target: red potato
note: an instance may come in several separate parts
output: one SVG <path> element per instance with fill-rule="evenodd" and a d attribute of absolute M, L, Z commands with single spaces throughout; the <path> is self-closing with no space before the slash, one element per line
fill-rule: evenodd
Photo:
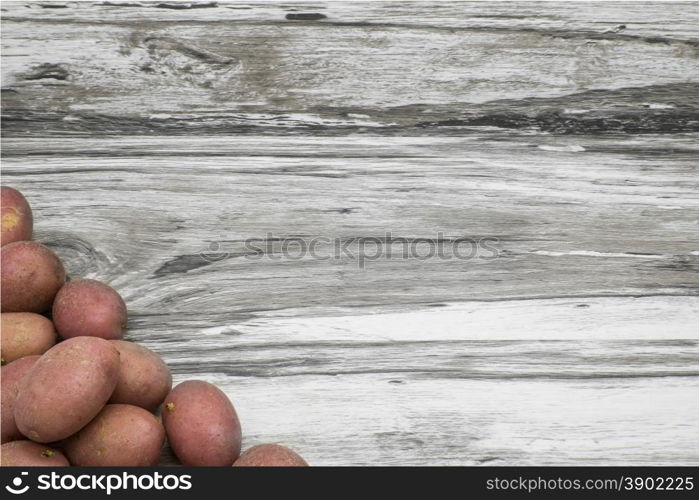
<path fill-rule="evenodd" d="M 120 340 L 111 340 L 112 345 L 118 349 L 120 354 L 120 369 L 117 385 L 110 399 L 110 403 L 118 403 L 134 405 L 150 410 L 155 409 L 162 403 L 172 387 L 172 377 L 170 371 L 164 361 L 155 353 L 147 348 L 131 342 Z"/>
<path fill-rule="evenodd" d="M 14 407 L 20 384 L 39 359 L 39 355 L 24 357 L 12 362 L 5 366 L 0 370 L 0 405 L 1 439 L 1 443 L 23 439 L 23 437 L 16 425 L 14 417 Z"/>
<path fill-rule="evenodd" d="M 26 356 L 42 354 L 56 344 L 56 333 L 51 321 L 45 317 L 35 313 L 1 313 L 0 318 L 0 348 L 2 364 L 8 363 Z"/>
<path fill-rule="evenodd" d="M 162 425 L 155 415 L 140 407 L 121 404 L 109 404 L 85 427 L 64 442 L 64 451 L 71 463 L 76 466 L 152 466 L 157 465 L 165 439 L 165 432 Z"/>
<path fill-rule="evenodd" d="M 238 457 L 240 453 L 242 433 L 238 417 L 234 408 L 225 393 L 213 385 L 203 381 L 194 380 L 184 382 L 175 387 L 166 398 L 162 410 L 162 416 L 168 440 L 173 451 L 183 465 L 194 466 L 230 466 Z"/>
<path fill-rule="evenodd" d="M 75 433 L 91 421 L 103 408 L 111 395 L 116 385 L 119 371 L 119 351 L 106 340 L 93 337 L 77 337 L 57 344 L 43 355 L 22 382 L 14 407 L 15 422 L 21 433 L 36 442 L 48 443 L 64 439 Z"/>
<path fill-rule="evenodd" d="M 43 313 L 50 309 L 57 292 L 65 282 L 66 275 L 63 265 L 56 255 L 46 247 L 38 243 L 29 241 L 20 241 L 4 245 L 0 251 L 0 294 L 1 312 L 26 312 Z"/>
<path fill-rule="evenodd" d="M 121 339 L 127 322 L 127 310 L 124 301 L 116 291 L 107 285 L 95 280 L 84 279 L 68 283 L 59 290 L 53 304 L 52 318 L 59 334 L 64 339 L 82 336 L 90 336 L 108 339 Z"/>
<path fill-rule="evenodd" d="M 19 440 L 3 444 L 0 448 L 0 465 L 4 466 L 23 467 L 37 466 L 42 467 L 71 466 L 61 451 L 41 444 L 26 440 Z"/>
<path fill-rule="evenodd" d="M 307 467 L 308 463 L 300 456 L 292 450 L 279 444 L 262 444 L 253 447 L 243 452 L 233 465 L 236 467 Z"/>
<path fill-rule="evenodd" d="M 33 218 L 31 209 L 29 204 L 23 195 L 18 190 L 4 186 L 0 188 L 1 212 L 1 227 L 0 244 L 3 246 L 16 241 L 31 240 L 33 229 Z"/>

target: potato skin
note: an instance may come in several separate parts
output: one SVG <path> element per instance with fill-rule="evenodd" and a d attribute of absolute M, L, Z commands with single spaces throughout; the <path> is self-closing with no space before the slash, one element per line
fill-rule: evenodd
<path fill-rule="evenodd" d="M 1 313 L 0 318 L 0 347 L 2 362 L 4 364 L 26 356 L 42 354 L 56 344 L 56 333 L 51 321 L 45 317 L 34 313 Z"/>
<path fill-rule="evenodd" d="M 85 427 L 64 442 L 64 451 L 71 463 L 76 466 L 152 466 L 157 464 L 165 439 L 165 430 L 155 415 L 140 407 L 122 404 L 109 404 Z"/>
<path fill-rule="evenodd" d="M 1 432 L 1 443 L 24 439 L 16 425 L 14 417 L 14 407 L 20 384 L 24 378 L 39 359 L 39 355 L 22 357 L 1 368 L 0 385 L 0 410 Z"/>
<path fill-rule="evenodd" d="M 120 370 L 117 385 L 108 402 L 134 405 L 151 410 L 155 409 L 162 403 L 172 387 L 172 376 L 165 362 L 155 353 L 147 348 L 131 342 L 120 340 L 111 340 L 110 343 L 120 351 Z"/>
<path fill-rule="evenodd" d="M 252 447 L 242 453 L 232 466 L 238 467 L 307 467 L 308 463 L 300 456 L 292 450 L 279 444 L 261 444 Z"/>
<path fill-rule="evenodd" d="M 50 447 L 27 440 L 19 440 L 3 444 L 0 448 L 0 465 L 5 466 L 25 467 L 30 466 L 44 466 L 48 467 L 65 466 L 71 465 L 61 451 Z"/>
<path fill-rule="evenodd" d="M 65 339 L 81 336 L 91 336 L 106 339 L 122 339 L 127 320 L 127 312 L 125 303 L 119 294 L 113 289 L 107 285 L 95 280 L 84 279 L 73 281 L 64 285 L 58 292 L 53 303 L 52 317 L 57 330 L 60 336 Z"/>
<path fill-rule="evenodd" d="M 162 409 L 162 416 L 168 440 L 175 454 L 184 466 L 230 466 L 239 457 L 241 445 L 241 427 L 235 409 L 225 393 L 213 385 L 203 381 L 193 380 L 184 382 L 176 386 L 165 399 Z"/>
<path fill-rule="evenodd" d="M 17 190 L 10 187 L 4 186 L 0 188 L 0 194 L 1 206 L 0 210 L 1 216 L 1 225 L 0 244 L 1 246 L 18 241 L 31 240 L 33 229 L 33 215 L 29 204 L 24 196 Z"/>
<path fill-rule="evenodd" d="M 119 368 L 119 352 L 108 341 L 93 337 L 77 337 L 57 344 L 41 357 L 22 383 L 15 403 L 14 414 L 17 426 L 21 433 L 33 441 L 47 443 L 65 439 L 78 431 L 92 420 L 105 405 L 117 383 Z"/>
<path fill-rule="evenodd" d="M 50 309 L 57 292 L 65 282 L 66 275 L 63 265 L 56 255 L 48 248 L 38 243 L 30 241 L 18 241 L 4 246 L 0 249 L 1 281 L 0 311 L 5 312 L 28 312 L 43 313 Z"/>

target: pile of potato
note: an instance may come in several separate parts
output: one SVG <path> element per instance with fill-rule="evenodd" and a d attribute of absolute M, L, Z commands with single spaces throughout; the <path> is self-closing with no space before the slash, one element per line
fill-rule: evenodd
<path fill-rule="evenodd" d="M 2 354 L 1 395 L 2 445 L 0 449 L 0 463 L 4 466 L 150 466 L 158 464 L 166 439 L 181 464 L 192 466 L 306 466 L 306 462 L 290 449 L 274 444 L 257 445 L 241 454 L 241 426 L 233 405 L 223 392 L 212 384 L 197 380 L 186 381 L 172 388 L 172 376 L 165 362 L 153 351 L 122 339 L 127 321 L 127 308 L 121 296 L 105 283 L 84 279 L 67 282 L 63 263 L 49 248 L 31 240 L 33 227 L 32 210 L 23 194 L 9 187 L 1 187 L 2 227 L 0 258 L 1 315 L 0 348 Z"/>

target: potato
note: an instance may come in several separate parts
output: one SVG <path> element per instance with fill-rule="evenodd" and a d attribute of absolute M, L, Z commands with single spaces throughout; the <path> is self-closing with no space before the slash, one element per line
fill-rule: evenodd
<path fill-rule="evenodd" d="M 0 188 L 1 209 L 1 227 L 0 244 L 3 246 L 17 241 L 30 240 L 32 236 L 33 226 L 33 218 L 31 209 L 25 197 L 18 191 L 10 187 L 4 186 Z"/>
<path fill-rule="evenodd" d="M 5 442 L 23 439 L 23 437 L 16 425 L 14 417 L 14 407 L 19 388 L 20 383 L 35 364 L 41 356 L 35 355 L 33 356 L 27 356 L 12 362 L 5 366 L 0 371 L 0 406 L 1 438 L 0 442 L 5 443 Z"/>
<path fill-rule="evenodd" d="M 60 336 L 65 339 L 81 336 L 90 336 L 108 339 L 122 339 L 127 320 L 126 306 L 120 295 L 113 289 L 107 285 L 95 280 L 84 279 L 68 283 L 59 290 L 53 305 L 52 317 L 57 330 Z"/>
<path fill-rule="evenodd" d="M 203 381 L 194 380 L 184 382 L 175 387 L 166 398 L 162 410 L 163 422 L 171 448 L 183 465 L 196 466 L 230 466 L 239 456 L 241 445 L 241 428 L 235 409 L 225 394 L 213 385 Z"/>
<path fill-rule="evenodd" d="M 8 363 L 22 357 L 44 353 L 56 343 L 56 333 L 51 321 L 43 316 L 33 313 L 1 313 L 0 318 L 0 348 L 2 364 Z"/>
<path fill-rule="evenodd" d="M 303 458 L 290 449 L 278 444 L 262 444 L 253 447 L 243 452 L 233 465 L 237 467 L 305 467 L 309 465 Z"/>
<path fill-rule="evenodd" d="M 38 243 L 29 241 L 19 241 L 3 246 L 0 251 L 1 278 L 0 293 L 0 308 L 2 312 L 29 312 L 42 313 L 50 309 L 57 292 L 65 282 L 65 271 L 63 265 L 55 254 L 46 247 Z"/>
<path fill-rule="evenodd" d="M 120 368 L 118 382 L 109 402 L 134 405 L 151 410 L 155 409 L 162 403 L 172 387 L 172 377 L 169 369 L 162 359 L 155 353 L 147 348 L 131 342 L 120 340 L 111 340 L 112 345 L 118 349 L 120 354 Z"/>
<path fill-rule="evenodd" d="M 64 442 L 64 451 L 71 463 L 77 466 L 152 466 L 157 465 L 165 439 L 165 430 L 155 415 L 140 407 L 122 404 L 108 404 L 89 424 Z"/>
<path fill-rule="evenodd" d="M 119 351 L 106 340 L 93 337 L 77 337 L 57 344 L 43 355 L 22 383 L 15 403 L 14 412 L 15 420 L 19 431 L 33 441 L 45 443 L 62 440 L 75 433 L 91 421 L 105 405 L 116 386 L 119 370 Z"/>
<path fill-rule="evenodd" d="M 19 440 L 3 444 L 0 448 L 0 465 L 5 466 L 23 467 L 34 466 L 45 466 L 49 467 L 62 466 L 70 466 L 70 464 L 64 455 L 59 450 L 27 440 Z"/>

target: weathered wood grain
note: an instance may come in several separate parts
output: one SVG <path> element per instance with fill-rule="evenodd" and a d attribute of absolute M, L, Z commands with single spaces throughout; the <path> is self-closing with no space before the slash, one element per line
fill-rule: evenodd
<path fill-rule="evenodd" d="M 699 10 L 696 3 L 492 3 L 360 2 L 231 4 L 185 9 L 69 3 L 55 10 L 26 2 L 2 2 L 2 182 L 25 191 L 35 210 L 36 236 L 63 256 L 71 276 L 101 279 L 120 290 L 130 307 L 129 337 L 163 354 L 179 381 L 196 376 L 220 384 L 239 408 L 247 444 L 278 440 L 298 449 L 313 464 L 698 464 L 699 406 L 699 64 Z M 456 238 L 491 241 L 495 252 L 466 260 L 453 258 L 450 248 Z M 323 239 L 315 257 L 282 256 L 282 238 Z M 425 256 L 430 238 L 445 246 L 446 258 L 400 259 L 404 238 Z M 328 17 L 314 21 L 287 21 L 287 13 L 318 12 Z M 334 240 L 346 245 L 356 256 L 335 256 Z M 253 238 L 263 255 L 252 255 L 245 242 Z"/>

